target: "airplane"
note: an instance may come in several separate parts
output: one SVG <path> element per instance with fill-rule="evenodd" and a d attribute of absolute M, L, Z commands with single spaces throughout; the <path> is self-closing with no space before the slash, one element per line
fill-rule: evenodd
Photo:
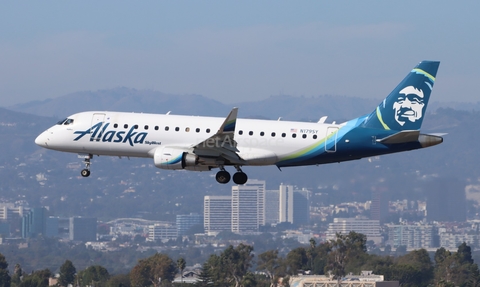
<path fill-rule="evenodd" d="M 216 179 L 218 183 L 225 184 L 230 181 L 232 175 L 224 168 L 232 166 L 236 171 L 233 175 L 233 183 L 238 184 L 245 184 L 249 177 L 241 169 L 245 166 L 259 166 L 274 165 L 279 168 L 295 166 L 316 165 L 354 160 L 362 158 L 430 147 L 443 142 L 442 134 L 422 134 L 420 130 L 440 62 L 436 61 L 422 61 L 412 69 L 400 84 L 370 113 L 342 123 L 326 123 L 326 117 L 322 117 L 318 122 L 298 122 L 294 121 L 246 119 L 237 118 L 238 108 L 233 108 L 226 118 L 190 116 L 163 114 L 132 113 L 103 111 L 92 111 L 76 113 L 62 120 L 39 135 L 35 140 L 36 144 L 47 149 L 78 154 L 84 161 L 85 167 L 81 172 L 82 177 L 89 177 L 92 155 L 107 156 L 152 158 L 155 166 L 161 169 L 174 170 L 209 171 L 217 167 Z"/>

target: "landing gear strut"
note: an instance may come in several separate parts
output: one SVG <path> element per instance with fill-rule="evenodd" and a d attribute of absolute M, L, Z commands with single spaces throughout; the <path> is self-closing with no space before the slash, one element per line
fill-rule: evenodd
<path fill-rule="evenodd" d="M 241 170 L 239 166 L 234 167 L 238 170 L 237 171 L 233 176 L 233 180 L 235 184 L 237 184 L 241 185 L 246 183 L 248 179 L 248 176 Z M 229 182 L 231 178 L 231 177 L 230 173 L 226 171 L 223 167 L 220 167 L 220 171 L 218 171 L 216 175 L 216 179 L 218 183 L 225 184 Z"/>
<path fill-rule="evenodd" d="M 84 168 L 81 172 L 82 177 L 88 177 L 90 174 L 90 164 L 91 164 L 90 160 L 93 156 L 92 154 L 88 154 L 84 155 L 85 154 L 79 154 L 79 158 L 84 158 L 85 170 Z"/>

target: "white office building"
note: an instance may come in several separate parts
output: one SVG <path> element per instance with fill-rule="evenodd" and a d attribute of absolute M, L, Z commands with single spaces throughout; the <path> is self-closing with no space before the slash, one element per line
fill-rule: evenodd
<path fill-rule="evenodd" d="M 381 243 L 383 239 L 380 233 L 380 225 L 379 220 L 372 220 L 352 218 L 334 218 L 333 223 L 330 223 L 328 229 L 326 233 L 326 239 L 329 240 L 336 239 L 336 233 L 346 235 L 352 231 L 366 235 L 368 241 L 372 240 L 376 244 Z"/>
<path fill-rule="evenodd" d="M 430 248 L 435 247 L 433 242 L 433 238 L 435 234 L 435 228 L 431 225 L 415 224 L 417 225 L 401 225 L 387 224 L 388 232 L 388 244 L 395 248 L 401 246 L 405 246 L 408 248 L 418 249 L 421 248 Z"/>
<path fill-rule="evenodd" d="M 204 227 L 205 233 L 212 235 L 217 234 L 222 231 L 231 231 L 232 227 L 232 196 L 204 196 Z"/>
<path fill-rule="evenodd" d="M 232 188 L 232 232 L 238 233 L 253 232 L 257 232 L 260 225 L 265 225 L 265 181 L 253 180 L 248 180 L 247 184 L 234 186 Z"/>

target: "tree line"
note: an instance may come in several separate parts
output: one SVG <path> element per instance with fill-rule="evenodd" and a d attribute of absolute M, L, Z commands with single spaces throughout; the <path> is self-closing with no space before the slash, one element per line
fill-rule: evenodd
<path fill-rule="evenodd" d="M 366 236 L 354 232 L 347 234 L 337 234 L 336 239 L 319 244 L 312 238 L 308 246 L 298 247 L 282 256 L 277 249 L 269 250 L 257 255 L 253 252 L 255 247 L 241 243 L 235 247 L 231 245 L 218 254 L 212 254 L 203 264 L 195 286 L 200 287 L 234 286 L 239 287 L 274 287 L 279 285 L 288 286 L 289 277 L 300 274 L 328 275 L 339 281 L 349 273 L 358 274 L 363 270 L 370 270 L 375 274 L 384 275 L 385 281 L 399 281 L 400 286 L 480 286 L 480 272 L 472 257 L 471 248 L 465 243 L 461 244 L 456 252 L 451 252 L 439 247 L 434 254 L 430 254 L 424 249 L 415 250 L 400 256 L 368 254 Z M 175 261 L 166 254 L 156 253 L 151 256 L 140 260 L 127 274 L 110 275 L 106 268 L 99 265 L 92 265 L 78 272 L 70 260 L 66 260 L 59 269 L 58 286 L 97 286 L 102 287 L 172 286 L 172 282 L 178 273 L 183 274 L 187 261 L 181 257 Z M 49 279 L 53 276 L 49 269 L 35 271 L 28 274 L 22 270 L 20 265 L 16 264 L 12 275 L 9 274 L 8 264 L 4 255 L 0 254 L 0 287 L 39 287 L 48 286 Z M 174 286 L 192 286 L 182 281 Z"/>

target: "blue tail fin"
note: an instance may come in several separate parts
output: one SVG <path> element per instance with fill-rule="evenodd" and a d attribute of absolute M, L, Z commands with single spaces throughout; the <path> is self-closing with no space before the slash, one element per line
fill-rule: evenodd
<path fill-rule="evenodd" d="M 368 117 L 365 121 L 364 126 L 366 127 L 390 130 L 419 130 L 421 126 L 426 109 L 435 80 L 436 75 L 440 62 L 436 61 L 421 61 L 405 78 L 388 96 Z"/>

